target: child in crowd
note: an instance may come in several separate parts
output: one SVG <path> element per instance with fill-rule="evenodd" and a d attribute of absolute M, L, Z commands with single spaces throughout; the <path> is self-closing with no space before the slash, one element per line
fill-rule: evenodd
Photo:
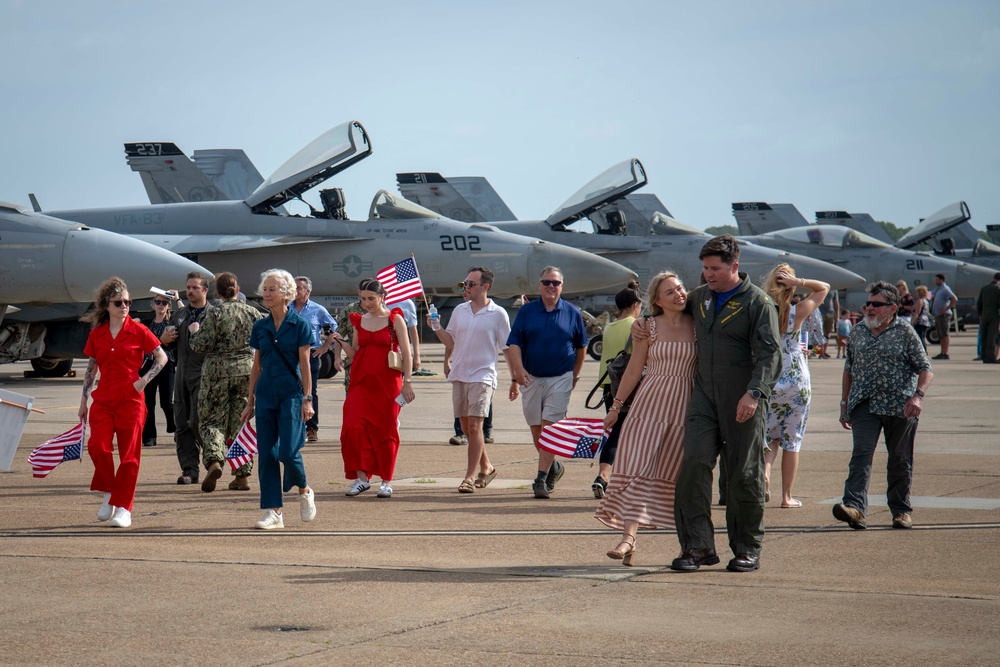
<path fill-rule="evenodd" d="M 837 322 L 837 358 L 846 357 L 846 343 L 852 327 L 848 309 L 842 309 L 840 312 L 840 318 Z"/>

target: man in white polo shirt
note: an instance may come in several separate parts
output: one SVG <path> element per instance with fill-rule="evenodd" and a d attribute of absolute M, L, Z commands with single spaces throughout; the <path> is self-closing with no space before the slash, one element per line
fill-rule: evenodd
<path fill-rule="evenodd" d="M 485 488 L 497 474 L 490 462 L 485 447 L 483 423 L 488 413 L 497 384 L 497 355 L 502 349 L 506 360 L 508 355 L 506 341 L 510 331 L 509 319 L 506 311 L 487 297 L 494 278 L 493 273 L 486 268 L 475 267 L 470 270 L 464 283 L 464 295 L 468 300 L 454 309 L 446 330 L 439 328 L 434 332 L 446 348 L 446 356 L 450 355 L 452 363 L 448 378 L 452 385 L 453 407 L 468 441 L 468 462 L 466 476 L 457 490 L 461 493 L 473 493 L 476 488 Z M 428 324 L 433 330 L 435 325 L 440 326 L 428 316 Z"/>

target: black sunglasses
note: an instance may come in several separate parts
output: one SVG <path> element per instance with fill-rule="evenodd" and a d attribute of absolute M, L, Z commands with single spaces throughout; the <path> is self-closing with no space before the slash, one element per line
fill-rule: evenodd
<path fill-rule="evenodd" d="M 169 301 L 155 299 L 154 298 L 153 303 L 157 305 L 169 305 Z"/>
<path fill-rule="evenodd" d="M 459 287 L 466 288 L 471 288 L 481 284 L 473 281 L 465 281 L 461 283 L 459 283 Z"/>
<path fill-rule="evenodd" d="M 546 286 L 559 286 L 563 283 L 559 280 L 554 280 L 544 279 L 539 281 L 541 285 Z"/>
<path fill-rule="evenodd" d="M 110 303 L 119 308 L 123 306 L 127 307 L 131 306 L 132 301 L 127 299 L 119 299 L 110 301 Z"/>
<path fill-rule="evenodd" d="M 866 301 L 865 306 L 866 308 L 870 307 L 879 308 L 884 307 L 890 305 L 889 303 L 883 302 Z"/>

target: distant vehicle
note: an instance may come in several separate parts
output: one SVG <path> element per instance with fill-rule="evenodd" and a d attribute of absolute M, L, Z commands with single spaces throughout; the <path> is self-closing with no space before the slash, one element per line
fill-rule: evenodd
<path fill-rule="evenodd" d="M 901 278 L 907 282 L 911 291 L 918 285 L 926 285 L 933 289 L 935 274 L 943 273 L 947 283 L 959 298 L 976 297 L 982 285 L 991 280 L 992 272 L 979 266 L 922 252 L 915 252 L 894 247 L 860 232 L 839 225 L 809 224 L 792 228 L 783 227 L 788 216 L 775 215 L 774 211 L 795 207 L 789 204 L 778 205 L 761 202 L 732 203 L 733 214 L 740 228 L 741 238 L 760 245 L 805 255 L 837 265 L 864 276 L 867 283 L 882 280 L 893 284 Z M 860 311 L 867 297 L 862 285 L 857 289 L 849 290 L 842 304 L 853 310 Z M 767 233 L 749 234 L 753 229 L 770 228 L 775 230 Z"/>
<path fill-rule="evenodd" d="M 66 307 L 74 329 L 86 326 L 74 322 L 94 300 L 96 288 L 111 275 L 119 275 L 130 287 L 133 299 L 142 298 L 151 285 L 171 284 L 191 271 L 208 271 L 196 263 L 165 250 L 136 239 L 39 214 L 6 202 L 0 203 L 0 364 L 30 359 L 34 369 L 46 376 L 63 376 L 73 363 L 59 352 L 58 343 L 64 330 L 61 326 L 52 327 L 34 320 L 38 306 L 56 303 L 84 304 Z"/>

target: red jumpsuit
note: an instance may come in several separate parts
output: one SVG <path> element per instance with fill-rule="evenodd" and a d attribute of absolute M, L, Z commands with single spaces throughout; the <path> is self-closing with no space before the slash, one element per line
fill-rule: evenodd
<path fill-rule="evenodd" d="M 110 505 L 132 510 L 140 463 L 142 431 L 146 415 L 146 410 L 143 392 L 137 392 L 134 387 L 144 356 L 160 346 L 160 341 L 144 326 L 127 317 L 116 337 L 112 338 L 108 323 L 101 324 L 90 332 L 84 352 L 86 356 L 95 359 L 100 376 L 89 412 L 90 437 L 88 449 L 95 468 L 90 490 L 111 493 Z M 117 473 L 114 466 L 113 440 L 116 436 L 120 462 Z"/>

